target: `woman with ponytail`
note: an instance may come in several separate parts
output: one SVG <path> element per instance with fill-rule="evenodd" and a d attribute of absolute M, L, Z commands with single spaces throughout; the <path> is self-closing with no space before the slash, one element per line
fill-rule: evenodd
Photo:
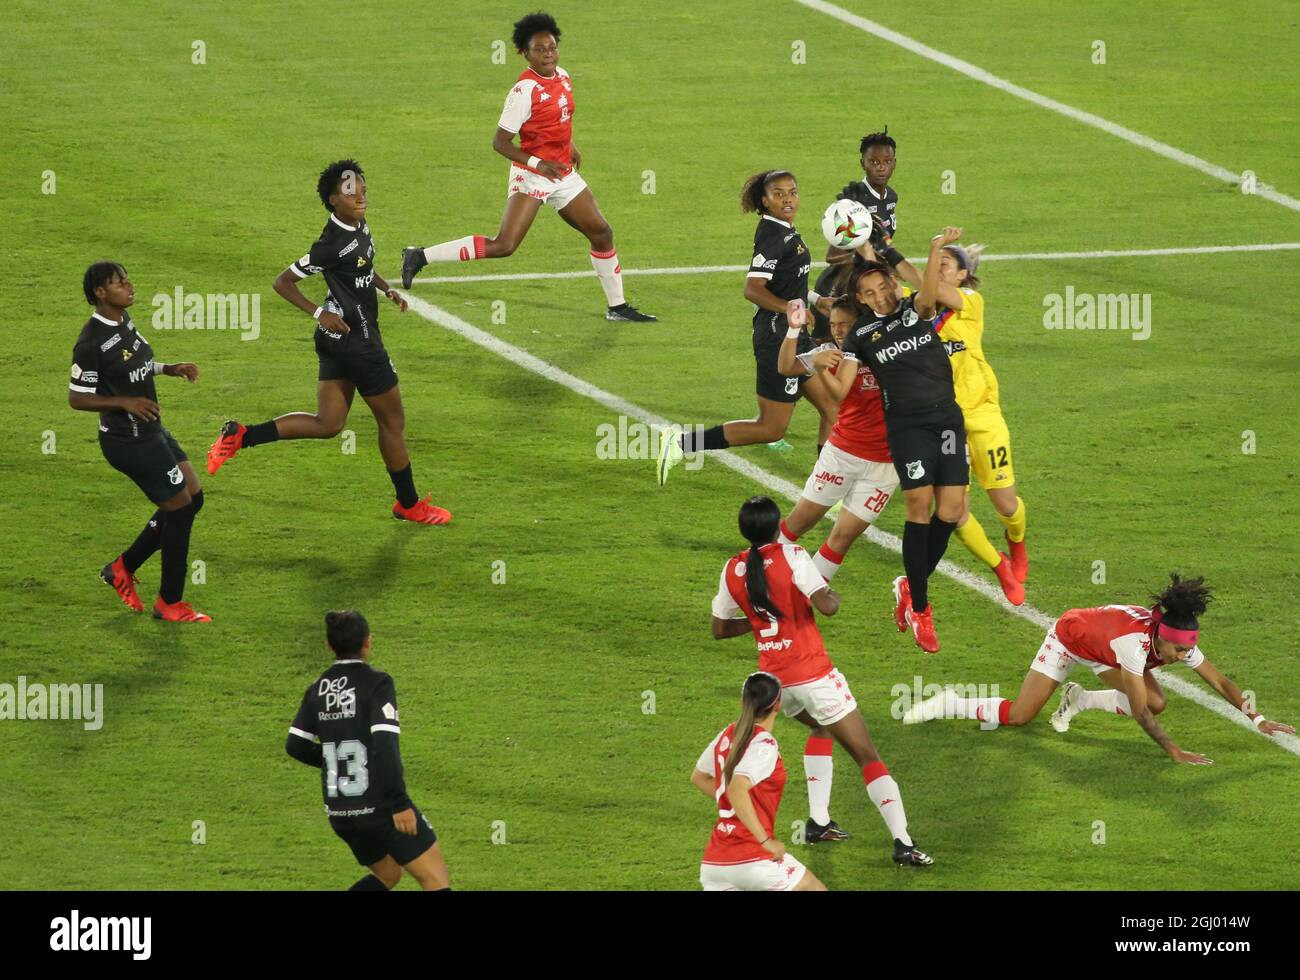
<path fill-rule="evenodd" d="M 719 818 L 702 860 L 700 878 L 705 891 L 787 891 L 826 890 L 825 886 L 772 835 L 787 775 L 771 728 L 781 708 L 782 688 L 777 677 L 762 671 L 749 675 L 742 688 L 741 717 L 718 734 L 701 754 L 691 778 L 697 788 L 717 801 Z"/>
<path fill-rule="evenodd" d="M 1204 613 L 1213 594 L 1201 578 L 1184 578 L 1173 572 L 1169 586 L 1154 596 L 1154 606 L 1118 605 L 1069 610 L 1058 619 L 1038 651 L 1014 701 L 996 697 L 959 698 L 950 688 L 906 711 L 902 721 L 907 724 L 943 718 L 975 719 L 985 728 L 1025 725 L 1037 715 L 1058 685 L 1064 683 L 1061 700 L 1050 721 L 1057 732 L 1066 732 L 1079 711 L 1096 710 L 1133 717 L 1147 734 L 1176 762 L 1198 765 L 1213 763 L 1205 756 L 1179 748 L 1155 720 L 1168 701 L 1153 671 L 1177 662 L 1192 668 L 1261 734 L 1296 734 L 1293 726 L 1265 719 L 1235 683 L 1220 672 L 1199 649 L 1199 616 Z M 1110 689 L 1098 691 L 1087 690 L 1065 678 L 1080 663 L 1088 667 Z"/>
<path fill-rule="evenodd" d="M 849 836 L 828 816 L 833 774 L 832 748 L 836 741 L 850 754 L 861 773 L 869 798 L 878 810 L 894 842 L 893 859 L 898 865 L 923 866 L 934 863 L 932 858 L 918 849 L 910 834 L 899 788 L 877 751 L 845 678 L 832 664 L 815 621 L 813 608 L 827 616 L 836 614 L 841 601 L 801 546 L 779 542 L 780 509 L 769 497 L 753 497 L 741 507 L 738 528 L 750 546 L 726 562 L 712 607 L 712 634 L 716 640 L 753 633 L 757 642 L 760 669 L 778 678 L 783 689 L 783 712 L 811 729 L 805 748 L 804 765 L 808 783 L 810 811 L 804 838 L 808 844 L 844 840 Z"/>
<path fill-rule="evenodd" d="M 741 212 L 759 214 L 743 297 L 753 305 L 752 348 L 756 364 L 757 418 L 731 421 L 708 428 L 700 425 L 681 433 L 667 429 L 661 433 L 657 469 L 658 484 L 665 484 L 669 471 L 689 453 L 780 441 L 787 431 L 796 402 L 805 394 L 821 414 L 818 453 L 835 423 L 838 407 L 820 376 L 799 366 L 793 375 L 786 375 L 778 368 L 779 352 L 787 336 L 799 339 L 798 353 L 805 353 L 814 346 L 809 332 L 812 322 L 808 307 L 813 306 L 829 317 L 832 300 L 808 289 L 812 256 L 793 223 L 799 207 L 799 192 L 794 175 L 785 169 L 759 172 L 748 178 L 741 192 Z"/>

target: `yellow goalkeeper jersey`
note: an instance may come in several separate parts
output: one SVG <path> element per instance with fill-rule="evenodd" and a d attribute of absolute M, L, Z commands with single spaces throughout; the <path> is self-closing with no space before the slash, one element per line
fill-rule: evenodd
<path fill-rule="evenodd" d="M 982 342 L 984 327 L 984 300 L 978 291 L 968 288 L 961 288 L 964 302 L 961 311 L 941 307 L 938 330 L 949 356 L 953 374 L 956 400 L 964 413 L 986 406 L 998 407 L 999 390 L 996 376 L 984 357 Z"/>

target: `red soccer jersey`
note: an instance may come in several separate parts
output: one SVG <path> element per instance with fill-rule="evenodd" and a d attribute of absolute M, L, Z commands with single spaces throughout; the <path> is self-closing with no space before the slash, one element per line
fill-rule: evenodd
<path fill-rule="evenodd" d="M 865 363 L 850 359 L 840 363 L 857 364 L 857 378 L 840 404 L 837 419 L 828 441 L 841 450 L 859 458 L 875 462 L 893 462 L 888 446 L 881 392 L 875 375 Z M 838 364 L 831 372 L 835 373 L 839 368 Z"/>
<path fill-rule="evenodd" d="M 756 615 L 749 600 L 745 582 L 747 551 L 735 555 L 724 566 L 718 592 L 713 601 L 713 616 L 727 620 L 742 610 L 752 625 L 757 644 L 760 668 L 776 676 L 784 686 L 804 683 L 824 677 L 834 667 L 825 649 L 808 597 L 828 586 L 802 547 L 775 542 L 761 548 L 770 602 L 783 614 L 779 621 Z"/>
<path fill-rule="evenodd" d="M 572 134 L 573 94 L 569 75 L 564 69 L 557 67 L 553 76 L 547 78 L 528 68 L 521 75 L 507 97 L 498 127 L 520 135 L 520 147 L 524 152 L 544 160 L 559 161 L 568 166 L 572 163 Z"/>
<path fill-rule="evenodd" d="M 722 785 L 722 777 L 727 757 L 733 748 L 731 741 L 735 727 L 734 723 L 714 738 L 697 763 L 697 769 L 714 775 L 715 797 L 718 802 L 718 819 L 702 860 L 706 864 L 730 865 L 773 858 L 737 817 Z M 771 837 L 787 776 L 775 737 L 760 726 L 756 726 L 751 740 L 732 776 L 745 775 L 751 782 L 750 799 L 767 837 Z"/>
<path fill-rule="evenodd" d="M 1150 608 L 1120 604 L 1100 607 L 1069 610 L 1060 617 L 1054 627 L 1056 635 L 1067 650 L 1084 660 L 1139 674 L 1164 665 L 1154 651 L 1152 640 L 1156 624 Z M 1198 647 L 1194 647 L 1183 662 L 1194 670 L 1205 659 Z"/>

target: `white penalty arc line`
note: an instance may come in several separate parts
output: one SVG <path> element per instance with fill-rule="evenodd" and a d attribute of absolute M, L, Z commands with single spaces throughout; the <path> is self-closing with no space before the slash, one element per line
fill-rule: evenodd
<path fill-rule="evenodd" d="M 999 90 L 1102 131 L 1236 187 L 1242 184 L 1242 175 L 1086 111 L 1075 108 L 1008 81 L 968 62 L 939 51 L 909 37 L 823 0 L 794 0 L 805 7 L 828 15 L 842 22 Z M 1300 200 L 1282 193 L 1269 185 L 1257 184 L 1254 195 L 1295 211 L 1300 211 Z"/>
<path fill-rule="evenodd" d="M 618 413 L 650 426 L 667 427 L 670 421 L 567 372 L 478 328 L 449 312 L 407 292 L 402 292 L 413 312 L 506 360 Z M 938 567 L 939 572 L 978 593 L 1010 612 L 1047 631 L 1056 621 L 1031 605 L 1012 606 L 996 585 L 945 559 Z M 746 477 L 793 502 L 800 498 L 801 488 L 728 451 L 711 452 L 709 458 L 720 462 Z M 1255 726 L 1240 713 L 1188 681 L 1162 671 L 1161 680 L 1164 686 L 1249 731 L 1256 732 Z M 865 536 L 875 543 L 901 555 L 901 539 L 871 526 Z M 1271 737 L 1289 751 L 1300 757 L 1300 737 L 1279 734 Z M 647 465 L 647 480 L 652 479 Z"/>
<path fill-rule="evenodd" d="M 1300 242 L 1141 249 L 981 254 L 980 262 L 1011 261 L 1089 260 L 1119 258 L 1300 250 Z M 444 284 L 594 278 L 595 272 L 589 269 L 577 271 L 489 274 L 414 278 L 414 284 Z M 630 276 L 650 276 L 734 273 L 747 271 L 748 265 L 709 265 L 705 266 L 669 267 L 638 269 L 624 268 L 622 274 Z M 814 261 L 813 268 L 824 268 L 827 263 Z M 918 259 L 913 263 L 922 267 L 925 261 Z"/>

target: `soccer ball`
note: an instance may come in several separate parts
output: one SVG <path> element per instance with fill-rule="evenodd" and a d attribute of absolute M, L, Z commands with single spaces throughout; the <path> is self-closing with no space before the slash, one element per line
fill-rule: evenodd
<path fill-rule="evenodd" d="M 833 247 L 845 250 L 856 250 L 868 241 L 873 230 L 873 221 L 871 213 L 859 202 L 847 199 L 841 199 L 834 202 L 825 210 L 822 222 L 822 231 L 828 243 Z"/>

